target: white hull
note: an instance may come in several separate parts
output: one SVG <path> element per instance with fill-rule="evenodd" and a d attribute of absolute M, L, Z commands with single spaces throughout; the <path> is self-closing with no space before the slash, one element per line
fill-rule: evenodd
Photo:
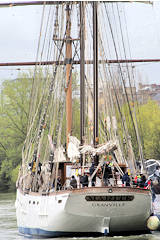
<path fill-rule="evenodd" d="M 94 233 L 101 234 L 124 232 L 134 232 L 147 230 L 146 226 L 146 222 L 151 213 L 151 197 L 150 192 L 146 190 L 127 188 L 117 188 L 102 187 L 100 188 L 93 188 L 77 189 L 70 191 L 65 191 L 56 193 L 51 193 L 47 196 L 43 196 L 37 193 L 24 194 L 17 189 L 16 211 L 18 228 L 20 233 L 25 234 L 54 237 L 55 236 L 74 235 L 86 233 L 90 234 Z M 134 196 L 133 200 L 129 198 L 123 196 Z M 116 196 L 120 196 L 119 200 L 114 198 Z M 112 197 L 109 200 L 108 197 Z M 87 195 L 87 200 L 85 199 Z"/>

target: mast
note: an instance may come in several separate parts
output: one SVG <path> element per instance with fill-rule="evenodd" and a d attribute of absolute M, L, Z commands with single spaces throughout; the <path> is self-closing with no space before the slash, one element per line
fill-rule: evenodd
<path fill-rule="evenodd" d="M 93 2 L 93 96 L 94 94 L 93 99 L 94 115 L 94 119 L 93 124 L 94 122 L 93 132 L 94 130 L 93 137 L 93 141 L 95 148 L 98 143 L 99 139 L 98 141 L 98 23 L 97 6 L 97 2 Z"/>
<path fill-rule="evenodd" d="M 98 136 L 98 23 L 97 6 L 97 2 L 93 2 L 93 109 L 94 107 L 93 114 L 94 114 L 93 119 L 93 141 L 94 147 L 96 147 L 99 141 Z M 100 158 L 96 155 L 94 158 L 94 161 L 97 166 Z"/>
<path fill-rule="evenodd" d="M 80 4 L 80 142 L 82 146 L 84 142 L 84 132 L 85 114 L 85 42 L 84 35 L 85 23 L 84 2 L 81 1 Z"/>
<path fill-rule="evenodd" d="M 72 64 L 71 66 L 72 58 L 72 40 L 70 35 L 71 33 L 71 25 L 70 12 L 70 8 L 68 3 L 66 6 L 66 57 L 65 61 L 66 65 L 66 87 L 67 85 L 66 92 L 66 118 L 67 124 L 66 129 L 67 145 L 68 147 L 69 137 L 68 139 L 69 133 L 71 136 L 72 118 L 72 73 Z"/>

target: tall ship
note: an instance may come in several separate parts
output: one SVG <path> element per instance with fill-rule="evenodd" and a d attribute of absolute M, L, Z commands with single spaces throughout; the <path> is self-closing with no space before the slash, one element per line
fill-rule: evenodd
<path fill-rule="evenodd" d="M 114 37 L 114 16 L 111 10 L 114 5 L 119 13 L 117 2 L 110 5 L 106 2 L 88 2 L 82 1 L 76 2 L 56 1 L 48 6 L 44 3 L 37 57 L 40 59 L 35 68 L 31 96 L 27 135 L 22 152 L 22 163 L 17 181 L 16 213 L 18 229 L 21 234 L 42 237 L 77 236 L 98 235 L 147 232 L 147 220 L 152 213 L 152 199 L 150 189 L 146 188 L 137 188 L 132 181 L 137 174 L 146 172 L 143 166 L 143 155 L 140 138 L 133 105 L 131 109 L 128 97 L 124 72 L 119 61 L 118 46 Z M 133 125 L 137 140 L 138 151 L 140 156 L 137 163 L 132 146 L 132 140 L 129 133 L 122 107 L 125 105 Z M 118 65 L 115 72 L 107 60 L 110 56 L 110 52 L 114 52 Z M 42 69 L 44 56 L 48 63 L 44 71 Z M 126 79 L 130 79 L 130 70 Z M 123 34 L 121 39 L 123 44 Z"/>

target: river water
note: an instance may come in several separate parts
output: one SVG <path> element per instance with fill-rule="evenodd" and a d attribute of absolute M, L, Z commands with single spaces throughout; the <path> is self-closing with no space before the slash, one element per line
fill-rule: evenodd
<path fill-rule="evenodd" d="M 27 238 L 19 235 L 17 229 L 16 223 L 15 204 L 15 199 L 16 195 L 13 193 L 8 193 L 2 194 L 1 192 L 0 197 L 0 240 L 27 240 Z M 153 234 L 139 235 L 130 236 L 124 237 L 125 236 L 105 237 L 93 238 L 89 238 L 89 240 L 96 240 L 94 239 L 101 240 L 160 240 L 160 232 L 154 232 Z M 75 240 L 75 238 L 61 238 L 56 238 L 56 240 Z M 88 240 L 85 238 L 81 238 L 78 240 Z M 31 238 L 34 239 L 36 238 Z"/>

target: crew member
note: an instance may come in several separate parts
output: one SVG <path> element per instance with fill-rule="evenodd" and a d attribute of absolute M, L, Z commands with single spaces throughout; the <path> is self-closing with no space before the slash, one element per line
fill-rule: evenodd
<path fill-rule="evenodd" d="M 92 175 L 93 174 L 95 170 L 95 165 L 93 161 L 92 164 L 89 170 L 90 174 L 91 177 Z M 96 179 L 96 174 L 95 174 L 92 179 L 91 182 L 93 187 L 94 185 L 95 187 Z"/>
<path fill-rule="evenodd" d="M 123 186 L 130 186 L 130 178 L 128 174 L 128 172 L 126 172 L 122 177 L 122 182 Z"/>
<path fill-rule="evenodd" d="M 77 188 L 77 181 L 74 176 L 72 176 L 70 182 L 70 186 L 73 188 Z"/>

